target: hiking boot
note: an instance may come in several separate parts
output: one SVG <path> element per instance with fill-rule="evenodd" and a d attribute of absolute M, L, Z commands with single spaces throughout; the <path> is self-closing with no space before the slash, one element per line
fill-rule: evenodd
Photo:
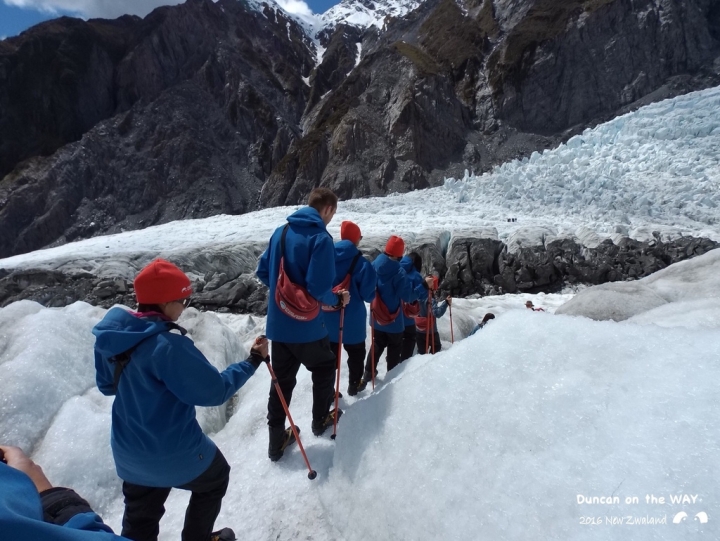
<path fill-rule="evenodd" d="M 235 541 L 236 537 L 233 530 L 229 528 L 224 528 L 212 533 L 210 537 L 210 541 Z"/>
<path fill-rule="evenodd" d="M 367 386 L 367 380 L 364 378 L 362 378 L 356 387 L 356 394 L 365 390 Z"/>
<path fill-rule="evenodd" d="M 328 428 L 334 425 L 335 421 L 335 416 L 336 410 L 332 409 L 323 421 L 312 421 L 312 431 L 314 435 L 319 436 L 323 434 Z M 341 417 L 343 413 L 343 410 L 338 410 L 338 422 Z"/>
<path fill-rule="evenodd" d="M 295 436 L 291 428 L 284 429 L 283 427 L 269 427 L 270 441 L 269 439 L 268 456 L 272 462 L 278 461 L 283 455 L 286 448 L 296 441 Z M 300 428 L 296 426 L 297 433 L 300 434 Z"/>
<path fill-rule="evenodd" d="M 347 392 L 349 396 L 356 396 L 359 391 L 359 382 L 357 383 L 349 383 L 348 385 Z"/>

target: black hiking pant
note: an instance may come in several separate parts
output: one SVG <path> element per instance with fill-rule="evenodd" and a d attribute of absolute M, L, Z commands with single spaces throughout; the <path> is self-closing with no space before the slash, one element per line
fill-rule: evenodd
<path fill-rule="evenodd" d="M 438 331 L 436 331 L 429 336 L 429 343 L 427 349 L 426 346 L 427 336 L 426 332 L 417 331 L 416 340 L 418 350 L 418 354 L 424 354 L 429 352 L 433 354 L 439 352 L 442 348 Z M 434 340 L 434 350 L 433 347 L 433 338 Z"/>
<path fill-rule="evenodd" d="M 402 362 L 408 359 L 413 356 L 414 351 L 416 344 L 416 328 L 414 324 L 409 326 L 406 326 L 403 332 L 403 337 L 400 361 Z"/>
<path fill-rule="evenodd" d="M 188 484 L 176 487 L 193 492 L 186 511 L 181 541 L 208 541 L 212 532 L 215 521 L 221 509 L 221 504 L 229 483 L 230 467 L 221 451 L 217 448 L 215 456 L 208 469 Z M 123 482 L 122 488 L 125 500 L 125 510 L 122 522 L 122 536 L 135 541 L 156 541 L 159 533 L 159 523 L 165 511 L 164 504 L 172 488 L 149 487 Z"/>
<path fill-rule="evenodd" d="M 365 358 L 366 350 L 365 342 L 362 342 L 354 344 L 343 344 L 344 349 L 348 355 L 347 363 L 349 376 L 348 379 L 350 385 L 358 385 L 363 374 L 363 363 Z M 337 355 L 338 349 L 338 343 L 331 342 L 330 345 L 333 352 Z"/>
<path fill-rule="evenodd" d="M 336 369 L 336 355 L 330 347 L 330 340 L 326 337 L 317 341 L 306 343 L 287 343 L 272 341 L 271 363 L 286 402 L 290 405 L 294 388 L 297 382 L 296 377 L 301 364 L 311 372 L 313 385 L 313 406 L 312 410 L 313 420 L 318 423 L 324 422 L 334 398 L 334 388 Z M 284 427 L 286 415 L 274 385 L 271 382 L 268 404 L 268 426 L 273 427 Z"/>
<path fill-rule="evenodd" d="M 403 336 L 403 332 L 391 333 L 375 330 L 374 333 L 374 352 L 375 372 L 377 375 L 377 367 L 383 352 L 387 347 L 387 370 L 388 372 L 401 363 L 401 355 Z M 368 353 L 364 374 L 366 381 L 372 377 L 373 349 Z"/>

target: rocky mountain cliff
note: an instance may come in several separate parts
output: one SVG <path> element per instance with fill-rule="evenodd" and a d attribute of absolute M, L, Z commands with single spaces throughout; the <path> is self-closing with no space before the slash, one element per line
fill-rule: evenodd
<path fill-rule="evenodd" d="M 222 213 L 243 213 L 261 206 L 298 203 L 317 185 L 330 186 L 344 199 L 427 187 L 466 168 L 481 172 L 496 164 L 553 145 L 583 128 L 646 103 L 720 83 L 720 4 L 711 0 L 431 0 L 414 3 L 343 2 L 315 35 L 308 35 L 308 26 L 283 12 L 278 6 L 231 0 L 190 0 L 183 5 L 160 8 L 144 19 L 126 16 L 113 21 L 60 18 L 37 26 L 0 44 L 0 258 L 92 235 Z M 384 14 L 381 29 L 372 13 Z"/>

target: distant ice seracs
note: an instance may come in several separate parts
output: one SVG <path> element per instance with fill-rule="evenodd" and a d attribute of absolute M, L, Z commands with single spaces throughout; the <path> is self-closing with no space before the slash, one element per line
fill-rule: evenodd
<path fill-rule="evenodd" d="M 645 221 L 681 228 L 700 229 L 705 236 L 717 235 L 718 213 L 720 202 L 720 88 L 713 88 L 650 105 L 575 136 L 555 149 L 532 153 L 530 157 L 505 163 L 482 175 L 465 174 L 462 180 L 446 179 L 444 188 L 453 194 L 457 203 L 470 204 L 487 203 L 500 205 L 533 217 L 583 217 L 588 226 L 601 221 L 627 225 Z"/>

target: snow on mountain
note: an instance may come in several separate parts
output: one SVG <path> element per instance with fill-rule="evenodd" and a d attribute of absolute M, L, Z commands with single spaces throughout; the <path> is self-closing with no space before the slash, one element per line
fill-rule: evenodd
<path fill-rule="evenodd" d="M 504 241 L 573 236 L 591 245 L 604 238 L 626 235 L 641 240 L 651 239 L 656 231 L 665 239 L 686 235 L 720 238 L 720 86 L 651 105 L 589 130 L 555 149 L 504 165 L 481 176 L 466 175 L 464 179 L 449 179 L 440 187 L 383 197 L 342 201 L 329 230 L 337 239 L 341 220 L 352 220 L 361 225 L 365 238 L 379 241 L 394 232 L 412 243 L 430 233 L 449 239 L 451 235 L 490 230 Z M 10 269 L 31 267 L 82 270 L 102 275 L 107 271 L 115 276 L 133 275 L 139 265 L 160 254 L 169 257 L 226 250 L 238 258 L 238 245 L 261 250 L 272 232 L 296 207 L 275 207 L 239 216 L 217 216 L 200 220 L 177 221 L 141 230 L 94 238 L 0 260 L 0 268 Z"/>
<path fill-rule="evenodd" d="M 320 18 L 325 28 L 330 28 L 342 23 L 357 27 L 366 28 L 373 26 L 383 29 L 387 17 L 400 17 L 417 8 L 422 2 L 418 0 L 381 0 L 377 1 L 367 0 L 343 0 L 321 15 Z"/>

